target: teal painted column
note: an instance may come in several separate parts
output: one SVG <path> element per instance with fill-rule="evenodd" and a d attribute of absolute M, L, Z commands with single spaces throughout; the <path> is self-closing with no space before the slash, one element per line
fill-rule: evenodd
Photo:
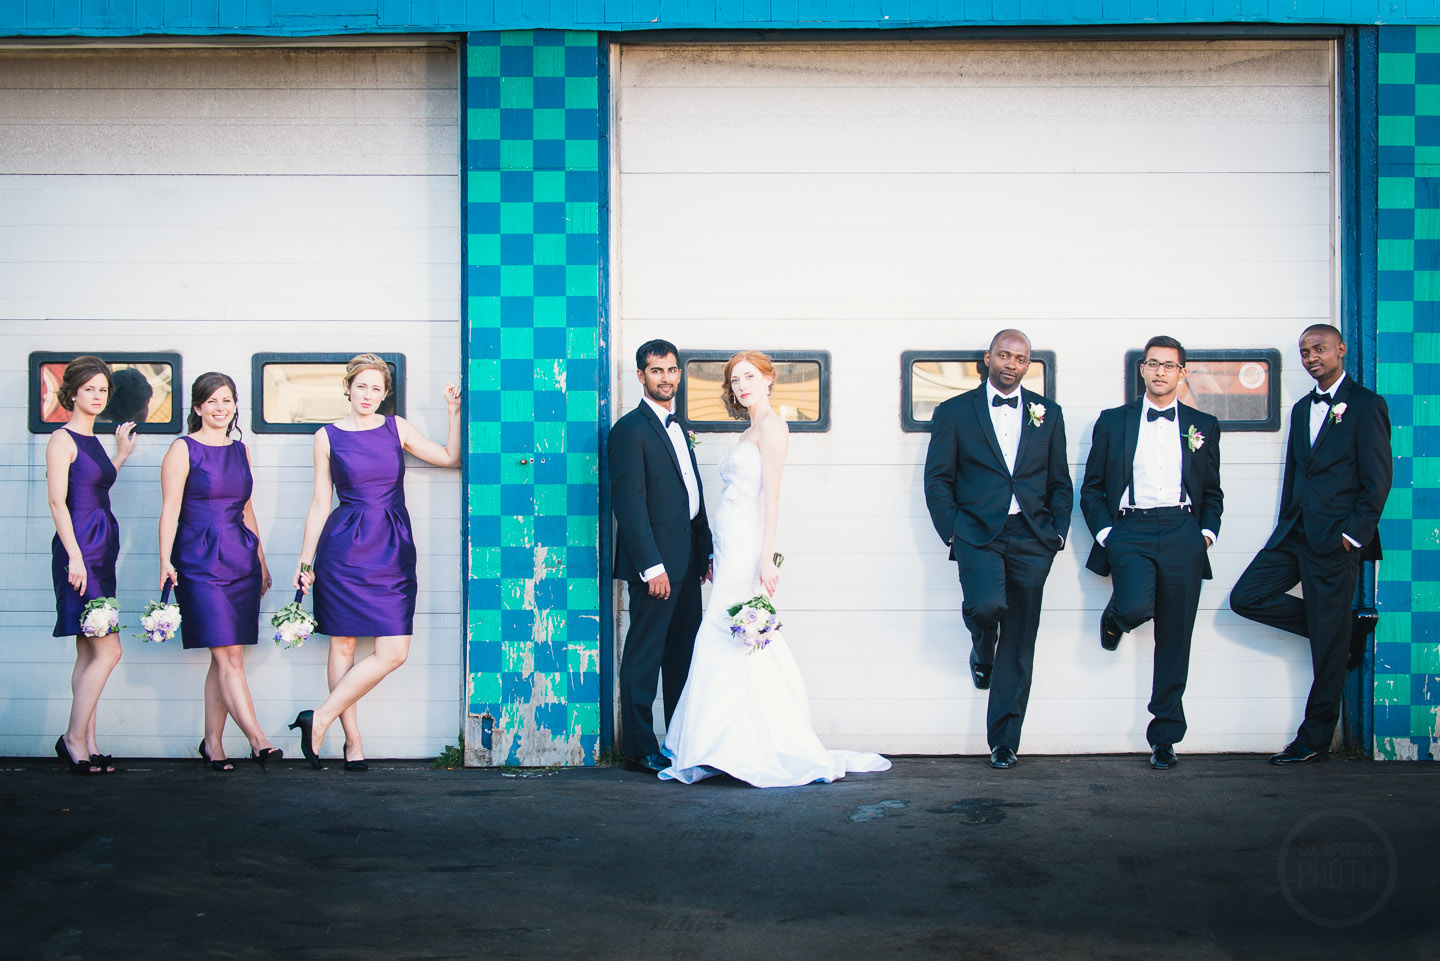
<path fill-rule="evenodd" d="M 465 322 L 468 426 L 465 497 L 467 557 L 467 691 L 466 758 L 468 765 L 592 765 L 597 757 L 600 728 L 599 468 L 601 115 L 599 38 L 592 32 L 509 31 L 468 34 L 465 65 L 464 156 Z"/>
<path fill-rule="evenodd" d="M 1440 759 L 1440 27 L 1380 27 L 1378 325 L 1378 390 L 1390 402 L 1395 457 L 1395 482 L 1380 526 L 1385 559 L 1379 563 L 1378 601 L 1381 618 L 1375 639 L 1375 757 L 1393 759 Z"/>

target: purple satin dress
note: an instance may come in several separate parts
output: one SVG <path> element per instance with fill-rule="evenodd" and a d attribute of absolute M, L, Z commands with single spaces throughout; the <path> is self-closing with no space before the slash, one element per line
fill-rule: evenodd
<path fill-rule="evenodd" d="M 262 581 L 257 536 L 244 525 L 243 512 L 252 492 L 253 482 L 244 444 L 238 441 L 215 448 L 186 435 L 189 465 L 171 558 L 179 579 L 174 590 L 182 617 L 180 635 L 184 649 L 210 648 L 257 643 Z"/>
<path fill-rule="evenodd" d="M 330 514 L 321 535 L 315 557 L 314 608 L 318 631 L 333 636 L 411 636 L 417 595 L 416 553 L 404 496 L 405 461 L 394 417 L 387 417 L 383 426 L 365 431 L 344 431 L 333 425 L 324 426 L 330 446 L 330 469 L 339 504 Z"/>
<path fill-rule="evenodd" d="M 109 490 L 116 480 L 117 472 L 99 439 L 62 428 L 70 433 L 77 447 L 77 456 L 69 467 L 66 503 L 76 539 L 86 566 L 87 580 L 85 593 L 76 593 L 67 579 L 68 555 L 57 533 L 52 540 L 52 578 L 56 599 L 57 618 L 53 637 L 81 635 L 80 619 L 84 607 L 89 600 L 100 597 L 114 597 L 116 592 L 116 564 L 119 548 L 118 524 L 110 509 Z"/>

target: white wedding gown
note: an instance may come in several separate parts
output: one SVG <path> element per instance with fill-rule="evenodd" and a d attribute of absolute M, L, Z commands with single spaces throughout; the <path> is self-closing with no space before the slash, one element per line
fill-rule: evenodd
<path fill-rule="evenodd" d="M 842 778 L 848 772 L 888 770 L 891 762 L 876 754 L 826 749 L 814 732 L 805 685 L 784 637 L 775 636 L 766 648 L 753 653 L 730 633 L 728 608 L 762 593 L 758 572 L 763 529 L 763 507 L 761 499 L 761 458 L 757 446 L 744 440 L 726 452 L 718 464 L 723 486 L 719 508 L 713 513 L 714 579 L 709 604 L 697 635 L 688 678 L 666 734 L 663 752 L 672 762 L 658 777 L 689 783 L 723 772 L 759 787 L 794 786 Z"/>

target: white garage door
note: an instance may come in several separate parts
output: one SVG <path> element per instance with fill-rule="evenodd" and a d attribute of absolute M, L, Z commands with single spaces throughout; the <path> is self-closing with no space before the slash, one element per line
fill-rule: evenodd
<path fill-rule="evenodd" d="M 44 488 L 44 436 L 26 434 L 26 356 L 32 351 L 179 351 L 186 384 L 204 370 L 224 370 L 238 381 L 246 436 L 256 468 L 255 504 L 276 587 L 261 606 L 268 613 L 282 605 L 299 548 L 311 477 L 309 435 L 250 434 L 251 354 L 274 351 L 397 352 L 408 360 L 407 416 L 442 440 L 447 422 L 441 388 L 459 373 L 458 59 L 451 46 L 330 46 L 0 50 L 0 454 L 0 563 L 11 574 L 0 587 L 0 754 L 44 754 L 66 723 L 72 644 L 49 636 L 54 616 L 49 570 L 50 522 Z M 458 473 L 412 465 L 406 487 L 419 547 L 420 598 L 411 660 L 365 700 L 360 710 L 368 754 L 378 757 L 432 755 L 452 741 L 458 728 L 461 676 Z M 208 655 L 133 641 L 126 631 L 124 657 L 100 704 L 101 746 L 118 756 L 192 755 L 202 729 L 202 686 Z M 135 609 L 154 596 L 157 577 L 158 463 L 172 437 L 145 434 L 113 493 L 122 535 L 118 593 L 133 626 Z M 287 653 L 264 641 L 247 656 L 260 722 L 286 753 L 298 754 L 298 741 L 284 729 L 298 708 L 316 705 L 326 693 L 324 639 Z M 243 739 L 231 724 L 226 745 L 232 755 L 244 751 Z M 338 726 L 328 747 L 340 751 Z"/>
<path fill-rule="evenodd" d="M 1153 637 L 1148 626 L 1107 654 L 1098 645 L 1098 619 L 1110 582 L 1082 569 L 1091 540 L 1078 513 L 1079 483 L 1099 410 L 1123 402 L 1124 353 L 1155 333 L 1175 334 L 1191 348 L 1280 348 L 1287 363 L 1281 404 L 1287 405 L 1309 385 L 1293 358 L 1298 330 L 1334 317 L 1333 50 L 1320 42 L 644 46 L 622 48 L 618 85 L 616 414 L 639 401 L 627 360 L 639 343 L 657 335 L 687 348 L 827 349 L 833 355 L 833 427 L 828 432 L 793 435 L 778 548 L 788 554 L 778 600 L 809 687 L 817 726 L 831 747 L 973 754 L 984 751 L 984 694 L 971 688 L 955 567 L 932 529 L 920 485 L 927 435 L 901 432 L 898 363 L 903 349 L 984 348 L 995 329 L 1015 325 L 1030 334 L 1036 348 L 1056 351 L 1059 401 L 1065 408 L 1078 511 L 1048 583 L 1023 751 L 1094 752 L 1143 750 Z M 1225 608 L 1227 592 L 1272 526 L 1283 456 L 1283 433 L 1227 433 L 1222 444 L 1226 508 L 1213 581 L 1205 584 L 1186 703 L 1187 750 L 1278 750 L 1300 717 L 1310 674 L 1305 641 L 1244 623 Z M 719 495 L 714 465 L 734 434 L 714 434 L 700 448 L 712 497 Z"/>

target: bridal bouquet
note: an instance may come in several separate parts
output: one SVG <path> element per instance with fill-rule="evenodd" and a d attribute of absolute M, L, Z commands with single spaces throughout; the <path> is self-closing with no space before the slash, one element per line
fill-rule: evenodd
<path fill-rule="evenodd" d="M 312 614 L 303 609 L 302 605 L 304 594 L 303 590 L 297 590 L 294 601 L 286 605 L 271 618 L 271 625 L 276 629 L 273 638 L 276 644 L 283 649 L 299 648 L 315 629 L 317 622 Z M 310 571 L 310 565 L 301 565 L 301 570 L 306 572 Z"/>
<path fill-rule="evenodd" d="M 749 648 L 748 655 L 766 648 L 782 625 L 776 609 L 768 596 L 763 593 L 730 607 L 727 612 L 730 616 L 730 629 L 732 636 Z M 783 561 L 783 555 L 776 553 L 774 558 L 777 568 Z"/>
<path fill-rule="evenodd" d="M 89 601 L 82 610 L 81 619 L 81 632 L 88 637 L 103 637 L 119 631 L 119 606 L 115 597 L 99 597 Z"/>
<path fill-rule="evenodd" d="M 171 589 L 171 585 L 168 581 L 164 586 L 159 602 L 151 601 L 147 603 L 140 620 L 143 633 L 136 635 L 145 641 L 159 643 L 172 639 L 181 624 L 181 614 L 177 605 L 169 601 Z"/>

